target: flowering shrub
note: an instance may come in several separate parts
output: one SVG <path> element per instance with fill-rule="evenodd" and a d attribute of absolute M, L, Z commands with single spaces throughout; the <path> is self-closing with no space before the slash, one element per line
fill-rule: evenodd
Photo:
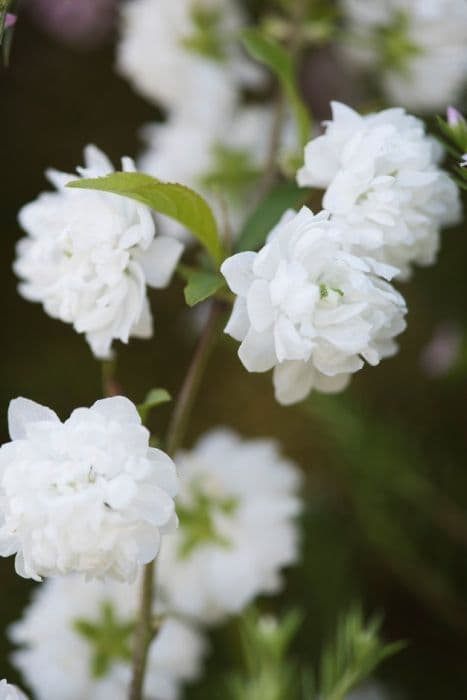
<path fill-rule="evenodd" d="M 212 424 L 190 449 L 188 439 L 212 348 L 226 334 L 240 343 L 237 356 L 248 373 L 272 372 L 277 411 L 294 403 L 326 420 L 326 403 L 318 395 L 343 393 L 355 373 L 397 354 L 407 314 L 404 284 L 420 265 L 435 265 L 444 229 L 462 221 L 460 190 L 466 188 L 467 126 L 460 112 L 450 106 L 435 138 L 426 122 L 405 110 L 429 112 L 461 94 L 465 76 L 467 14 L 461 0 L 424 2 L 342 0 L 329 10 L 320 3 L 297 0 L 254 6 L 234 0 L 124 0 L 120 6 L 115 71 L 165 117 L 142 128 L 146 148 L 135 160 L 124 157 L 118 172 L 101 150 L 89 145 L 76 175 L 46 170 L 53 189 L 22 206 L 17 219 L 23 232 L 13 265 L 20 295 L 84 336 L 102 371 L 102 395 L 90 408 L 76 408 L 64 422 L 49 408 L 26 398 L 12 398 L 8 413 L 10 440 L 0 448 L 0 556 L 15 556 L 16 573 L 39 583 L 21 618 L 11 625 L 12 662 L 37 700 L 178 700 L 186 685 L 202 678 L 212 628 L 237 618 L 244 669 L 227 673 L 213 692 L 238 700 L 346 700 L 386 697 L 369 679 L 381 662 L 403 647 L 380 640 L 380 621 L 353 607 L 338 620 L 332 640 L 321 647 L 314 664 L 295 660 L 292 648 L 304 620 L 299 610 L 280 615 L 260 613 L 261 598 L 285 592 L 288 570 L 304 557 L 302 522 L 312 520 L 327 498 L 315 483 L 308 484 L 298 459 L 287 457 L 271 433 L 260 438 Z M 118 359 L 122 344 L 154 335 L 149 290 L 167 288 L 176 275 L 183 282 L 186 305 L 195 307 L 196 347 L 174 395 L 168 426 L 152 432 L 152 413 L 173 399 L 166 388 L 152 388 L 140 404 L 130 400 Z M 340 36 L 340 51 L 353 66 L 379 70 L 380 84 L 370 104 L 383 93 L 396 106 L 368 111 L 365 100 L 354 108 L 332 100 L 330 120 L 314 123 L 306 90 L 308 57 Z M 372 442 L 372 422 L 343 409 L 333 441 L 342 447 L 378 520 L 373 538 L 387 534 L 387 513 L 396 485 L 387 488 L 368 472 L 366 461 L 391 462 L 391 450 L 385 443 L 382 457 Z M 10 46 L 16 21 L 12 2 L 0 2 L 0 40 Z M 243 372 L 246 425 L 254 413 L 253 379 Z M 448 531 L 463 518 L 450 505 L 437 516 Z M 415 501 L 430 488 L 406 475 L 407 492 Z M 23 693 L 2 680 L 0 700 L 21 700 Z M 217 391 L 229 401 L 229 379 L 225 368 Z M 456 336 L 455 348 L 438 365 L 449 368 L 462 343 Z M 361 518 L 362 500 L 354 497 L 355 519 Z M 437 584 L 424 598 L 438 601 Z M 105 1 L 101 8 L 107 18 L 114 4 Z M 312 580 L 299 583 L 308 596 Z M 411 306 L 411 320 L 419 313 L 416 300 Z M 140 351 L 151 358 L 149 342 Z"/>

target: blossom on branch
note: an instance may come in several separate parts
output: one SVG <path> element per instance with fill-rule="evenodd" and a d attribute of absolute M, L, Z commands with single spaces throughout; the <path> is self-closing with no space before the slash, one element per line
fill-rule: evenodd
<path fill-rule="evenodd" d="M 168 608 L 206 623 L 217 622 L 229 614 L 237 614 L 260 594 L 277 592 L 281 586 L 281 569 L 295 562 L 298 555 L 298 528 L 296 517 L 302 508 L 298 494 L 301 483 L 300 475 L 295 465 L 281 455 L 274 440 L 245 440 L 228 429 L 216 429 L 206 434 L 191 451 L 185 451 L 176 456 L 180 477 L 180 492 L 176 506 L 180 521 L 179 530 L 164 539 L 158 562 L 158 579 L 161 589 L 159 594 Z"/>
<path fill-rule="evenodd" d="M 134 580 L 141 564 L 151 562 L 157 555 L 162 534 L 175 528 L 177 523 L 173 498 L 177 492 L 178 482 L 173 462 L 163 451 L 149 447 L 149 432 L 143 427 L 135 406 L 123 396 L 99 400 L 90 408 L 77 408 L 63 424 L 53 411 L 30 400 L 19 398 L 11 401 L 8 416 L 11 441 L 0 447 L 0 556 L 16 555 L 16 571 L 20 576 L 36 579 L 79 572 L 91 577 L 111 577 L 121 580 Z"/>
<path fill-rule="evenodd" d="M 342 241 L 342 232 L 325 211 L 315 215 L 304 206 L 299 213 L 288 212 L 270 235 L 269 239 L 259 253 L 247 252 L 236 254 L 223 263 L 221 270 L 231 290 L 237 295 L 232 313 L 225 332 L 240 342 L 239 357 L 249 372 L 263 372 L 273 369 L 276 398 L 280 403 L 290 404 L 303 400 L 313 388 L 327 393 L 341 391 L 347 384 L 351 375 L 363 367 L 365 361 L 373 365 L 398 351 L 394 338 L 404 330 L 406 307 L 403 297 L 383 278 L 390 279 L 398 270 L 368 258 L 358 257 L 349 253 Z"/>
<path fill-rule="evenodd" d="M 32 602 L 26 609 L 21 619 L 10 627 L 10 639 L 20 647 L 12 656 L 13 664 L 19 669 L 38 700 L 126 700 L 131 677 L 132 642 L 138 603 L 139 581 L 130 585 L 113 582 L 85 581 L 80 575 L 47 580 L 35 592 Z M 149 649 L 145 687 L 145 697 L 161 700 L 178 700 L 182 684 L 195 680 L 200 674 L 206 647 L 203 637 L 193 626 L 174 618 L 168 617 L 161 622 L 161 626 Z"/>
<path fill-rule="evenodd" d="M 127 343 L 130 336 L 146 338 L 152 336 L 152 319 L 146 287 L 162 288 L 168 285 L 184 246 L 171 237 L 155 236 L 155 225 L 149 208 L 125 197 L 98 191 L 66 188 L 67 183 L 77 177 L 50 169 L 46 175 L 58 191 L 43 193 L 34 201 L 24 206 L 19 213 L 20 224 L 28 235 L 19 241 L 14 269 L 21 280 L 19 287 L 20 295 L 31 301 L 40 302 L 50 316 L 72 324 L 77 333 L 84 333 L 93 353 L 100 358 L 110 357 L 113 339 Z M 93 178 L 113 172 L 113 166 L 104 154 L 92 145 L 85 149 L 85 167 L 77 170 L 83 178 Z M 125 157 L 122 161 L 123 171 L 133 171 L 135 165 Z"/>
<path fill-rule="evenodd" d="M 428 265 L 434 262 L 439 246 L 440 228 L 458 223 L 461 212 L 458 188 L 450 177 L 440 169 L 438 164 L 443 154 L 439 144 L 426 135 L 423 122 L 397 108 L 363 116 L 343 104 L 333 102 L 332 107 L 332 120 L 325 122 L 325 133 L 309 142 L 305 149 L 305 162 L 297 176 L 299 185 L 326 188 L 322 206 L 331 213 L 334 221 L 344 229 L 346 242 L 356 254 L 366 254 L 400 269 L 402 277 L 408 278 L 413 264 Z"/>

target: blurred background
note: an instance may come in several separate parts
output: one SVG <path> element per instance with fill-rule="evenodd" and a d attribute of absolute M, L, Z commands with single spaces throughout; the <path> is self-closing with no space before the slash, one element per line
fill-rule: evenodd
<path fill-rule="evenodd" d="M 276 435 L 285 454 L 295 459 L 309 476 L 301 566 L 290 571 L 282 598 L 263 602 L 266 609 L 302 608 L 306 614 L 294 651 L 305 663 L 313 662 L 340 613 L 353 600 L 361 600 L 365 611 L 383 611 L 385 638 L 408 640 L 407 649 L 382 665 L 380 678 L 403 697 L 418 699 L 467 699 L 467 332 L 467 242 L 465 229 L 444 231 L 439 263 L 428 269 L 419 269 L 405 292 L 409 303 L 409 321 L 398 356 L 376 368 L 358 373 L 344 396 L 324 397 L 314 394 L 302 405 L 284 409 L 274 402 L 270 376 L 247 375 L 237 360 L 234 343 L 224 338 L 214 352 L 190 430 L 189 442 L 214 425 L 228 424 L 247 436 Z M 88 405 L 101 395 L 100 370 L 83 339 L 68 326 L 46 316 L 40 307 L 18 297 L 12 266 L 15 244 L 20 235 L 16 217 L 18 209 L 47 187 L 42 172 L 50 165 L 67 172 L 81 162 L 83 146 L 92 141 L 117 162 L 122 154 L 134 155 L 142 148 L 137 133 L 143 123 L 159 118 L 156 109 L 139 97 L 115 71 L 116 4 L 110 0 L 68 2 L 69 12 L 55 13 L 53 1 L 25 0 L 16 29 L 9 67 L 0 69 L 1 198 L 0 239 L 2 266 L 0 298 L 3 333 L 0 349 L 0 439 L 8 440 L 6 416 L 9 399 L 22 395 L 51 406 L 64 418 L 77 405 Z M 158 292 L 154 301 L 155 331 L 153 341 L 136 341 L 118 349 L 119 376 L 126 393 L 139 402 L 149 387 L 162 386 L 175 394 L 196 338 L 193 314 L 184 305 L 181 283 L 175 282 L 168 291 Z M 311 50 L 301 70 L 305 95 L 317 121 L 327 117 L 330 98 L 361 106 L 366 86 L 353 78 L 334 44 Z M 0 560 L 0 630 L 18 617 L 29 596 L 32 584 L 15 576 L 12 559 Z M 228 627 L 215 631 L 209 682 L 187 690 L 187 698 L 215 698 L 215 678 L 236 662 L 227 646 L 232 631 Z M 9 646 L 3 633 L 0 637 L 0 677 L 18 678 L 8 664 Z M 158 410 L 154 431 L 163 431 L 170 408 Z M 246 3 L 252 13 L 268 3 Z M 436 130 L 433 118 L 428 118 L 428 128 Z"/>

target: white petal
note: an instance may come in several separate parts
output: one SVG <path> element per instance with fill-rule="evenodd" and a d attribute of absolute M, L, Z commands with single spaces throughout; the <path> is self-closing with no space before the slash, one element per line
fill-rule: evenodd
<path fill-rule="evenodd" d="M 269 290 L 269 285 L 265 280 L 257 279 L 252 284 L 249 289 L 247 297 L 247 309 L 250 322 L 253 328 L 259 332 L 263 331 L 270 326 L 271 326 L 274 320 L 274 310 L 271 301 Z"/>
<path fill-rule="evenodd" d="M 233 338 L 239 341 L 243 341 L 248 331 L 250 326 L 245 299 L 241 297 L 237 297 L 233 306 L 230 318 L 224 330 L 224 332 Z"/>
<path fill-rule="evenodd" d="M 246 369 L 251 372 L 262 372 L 267 371 L 273 367 L 277 362 L 272 333 L 267 332 L 259 333 L 251 328 L 239 348 L 238 354 Z"/>
<path fill-rule="evenodd" d="M 129 423 L 134 423 L 141 424 L 141 419 L 135 406 L 130 400 L 123 396 L 116 396 L 99 400 L 94 403 L 91 409 L 108 419 L 114 421 L 124 424 Z"/>
<path fill-rule="evenodd" d="M 142 265 L 148 285 L 155 288 L 163 288 L 168 285 L 184 249 L 183 243 L 170 236 L 156 236 L 148 249 L 144 251 L 140 257 L 140 261 Z"/>
<path fill-rule="evenodd" d="M 31 423 L 47 421 L 56 423 L 60 421 L 55 412 L 48 408 L 26 398 L 20 397 L 10 401 L 8 412 L 8 423 L 10 436 L 12 440 L 22 439 L 26 437 L 27 427 Z"/>
<path fill-rule="evenodd" d="M 148 299 L 145 297 L 143 304 L 141 315 L 139 319 L 136 323 L 131 329 L 131 336 L 146 339 L 152 337 L 153 331 L 153 320 L 151 311 Z"/>
<path fill-rule="evenodd" d="M 234 293 L 242 296 L 246 296 L 248 289 L 254 278 L 252 270 L 255 259 L 257 254 L 253 252 L 242 252 L 228 258 L 224 261 L 221 267 L 221 272 L 225 278 L 230 288 Z"/>
<path fill-rule="evenodd" d="M 299 361 L 285 361 L 275 367 L 273 378 L 276 400 L 283 405 L 290 405 L 304 400 L 313 388 L 315 372 L 311 363 Z"/>

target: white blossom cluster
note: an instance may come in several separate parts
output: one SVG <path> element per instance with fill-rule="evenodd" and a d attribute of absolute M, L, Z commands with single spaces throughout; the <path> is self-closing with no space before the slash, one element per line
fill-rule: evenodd
<path fill-rule="evenodd" d="M 10 628 L 10 638 L 19 648 L 13 655 L 12 660 L 34 692 L 37 700 L 126 700 L 131 676 L 131 662 L 132 638 L 138 603 L 139 586 L 135 583 L 130 585 L 114 582 L 86 581 L 77 575 L 47 580 L 35 593 L 22 618 Z M 195 627 L 178 619 L 167 616 L 150 647 L 145 685 L 145 697 L 161 700 L 177 700 L 183 684 L 198 679 L 207 647 L 202 635 Z"/>
<path fill-rule="evenodd" d="M 16 686 L 10 685 L 4 678 L 0 683 L 0 700 L 27 700 L 26 695 L 19 690 Z"/>
<path fill-rule="evenodd" d="M 231 430 L 218 428 L 206 434 L 191 451 L 179 453 L 176 458 L 180 476 L 180 492 L 177 498 L 177 512 L 181 521 L 177 531 L 165 537 L 158 560 L 158 577 L 162 598 L 168 608 L 205 623 L 217 622 L 230 614 L 237 614 L 260 594 L 277 592 L 281 585 L 281 569 L 294 563 L 298 556 L 298 533 L 297 516 L 302 508 L 298 494 L 301 483 L 300 474 L 295 465 L 281 455 L 274 441 L 265 439 L 245 440 Z"/>
<path fill-rule="evenodd" d="M 146 287 L 163 288 L 168 284 L 183 249 L 182 244 L 171 237 L 155 235 L 155 225 L 149 208 L 132 200 L 104 192 L 65 188 L 68 182 L 77 179 L 75 175 L 49 170 L 47 176 L 57 191 L 43 193 L 34 201 L 24 206 L 19 213 L 19 222 L 28 235 L 19 241 L 14 269 L 21 280 L 19 291 L 26 299 L 41 303 L 50 316 L 71 324 L 78 333 L 84 333 L 93 353 L 99 358 L 110 357 L 113 339 L 127 343 L 130 336 L 145 338 L 152 336 L 152 319 Z M 113 173 L 113 166 L 104 154 L 92 145 L 85 149 L 85 168 L 78 168 L 79 175 L 86 179 Z M 123 171 L 134 171 L 134 164 L 129 158 L 122 158 Z"/>
<path fill-rule="evenodd" d="M 433 263 L 438 251 L 440 228 L 459 222 L 461 210 L 458 188 L 451 179 L 439 166 L 443 153 L 439 143 L 426 135 L 423 121 L 405 113 L 403 109 L 395 108 L 363 116 L 343 104 L 334 102 L 332 106 L 332 119 L 325 123 L 325 134 L 310 141 L 305 150 L 305 163 L 296 176 L 300 185 L 325 188 L 323 207 L 332 214 L 333 221 L 343 228 L 346 243 L 358 254 L 366 254 L 398 268 L 402 277 L 408 277 L 413 264 L 428 265 Z"/>
<path fill-rule="evenodd" d="M 362 116 L 345 105 L 332 103 L 332 120 L 325 123 L 325 133 L 309 142 L 305 149 L 304 164 L 297 174 L 298 185 L 324 188 L 323 211 L 316 216 L 305 206 L 299 213 L 287 212 L 272 232 L 261 251 L 239 253 L 224 261 L 221 270 L 236 299 L 231 317 L 225 331 L 240 342 L 239 357 L 249 372 L 263 372 L 273 369 L 276 398 L 284 405 L 302 401 L 313 388 L 327 393 L 340 391 L 347 385 L 349 378 L 367 362 L 374 365 L 397 351 L 395 337 L 405 329 L 406 302 L 389 282 L 394 278 L 408 279 L 413 264 L 431 264 L 438 252 L 440 228 L 458 222 L 461 211 L 458 187 L 439 166 L 443 151 L 426 133 L 422 122 L 399 108 Z"/>
<path fill-rule="evenodd" d="M 342 6 L 349 34 L 349 45 L 346 52 L 357 64 L 378 71 L 378 76 L 382 75 L 383 88 L 391 103 L 404 106 L 415 111 L 430 112 L 445 109 L 446 105 L 458 101 L 467 82 L 467 3 L 463 0 L 342 0 Z"/>
<path fill-rule="evenodd" d="M 0 556 L 16 555 L 16 570 L 19 575 L 37 580 L 43 577 L 79 572 L 91 577 L 112 577 L 122 580 L 134 580 L 140 566 L 153 560 L 158 553 L 161 533 L 169 531 L 177 525 L 173 498 L 177 492 L 178 481 L 173 462 L 163 451 L 149 447 L 149 431 L 144 428 L 134 405 L 122 396 L 97 401 L 90 409 L 78 408 L 63 424 L 52 410 L 25 399 L 15 399 L 9 405 L 9 428 L 12 441 L 0 447 Z"/>

